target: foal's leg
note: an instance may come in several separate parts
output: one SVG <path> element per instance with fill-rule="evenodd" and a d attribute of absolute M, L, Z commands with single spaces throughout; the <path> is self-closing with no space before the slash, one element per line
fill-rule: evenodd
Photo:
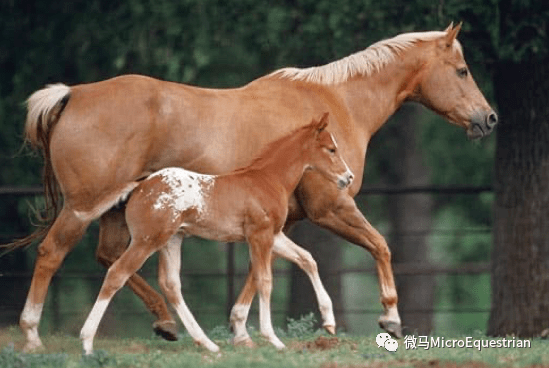
<path fill-rule="evenodd" d="M 125 208 L 112 209 L 102 216 L 100 222 L 99 242 L 96 252 L 96 257 L 99 263 L 108 268 L 116 261 L 126 249 L 130 240 L 130 236 L 125 219 Z M 165 339 L 171 341 L 176 341 L 178 337 L 176 323 L 172 317 L 162 296 L 152 288 L 148 284 L 139 274 L 134 274 L 128 279 L 127 284 L 137 296 L 142 299 L 148 309 L 158 318 L 153 324 L 153 328 L 156 333 Z"/>
<path fill-rule="evenodd" d="M 336 326 L 332 302 L 320 279 L 316 262 L 310 253 L 296 244 L 291 240 L 281 231 L 274 239 L 274 245 L 273 252 L 278 255 L 296 264 L 307 274 L 310 279 L 316 295 L 323 321 L 323 326 L 330 334 L 335 334 L 335 326 Z"/>
<path fill-rule="evenodd" d="M 178 314 L 187 330 L 197 344 L 205 347 L 210 351 L 215 352 L 219 351 L 219 347 L 208 338 L 198 324 L 184 301 L 181 291 L 180 271 L 181 263 L 181 250 L 182 236 L 177 234 L 170 239 L 165 247 L 160 250 L 159 256 L 159 285 Z"/>
<path fill-rule="evenodd" d="M 286 259 L 298 265 L 309 277 L 316 295 L 323 322 L 323 327 L 331 334 L 335 334 L 335 328 L 336 324 L 331 300 L 322 283 L 318 272 L 317 265 L 310 253 L 291 241 L 287 236 L 282 233 L 274 239 L 273 254 Z M 257 290 L 253 277 L 253 273 L 251 268 L 246 278 L 245 284 L 236 302 L 231 311 L 230 321 L 235 337 L 233 341 L 235 345 L 244 345 L 252 347 L 253 343 L 248 334 L 246 328 L 246 323 L 250 307 Z"/>
<path fill-rule="evenodd" d="M 268 229 L 250 234 L 248 232 L 247 239 L 250 249 L 250 253 L 252 265 L 252 271 L 259 294 L 259 304 L 260 330 L 261 334 L 277 348 L 282 349 L 286 347 L 278 338 L 274 332 L 271 319 L 271 312 L 270 301 L 272 289 L 272 253 L 273 235 Z"/>
<path fill-rule="evenodd" d="M 384 308 L 384 312 L 378 320 L 379 326 L 397 338 L 402 338 L 401 322 L 397 307 L 398 299 L 391 264 L 391 253 L 384 238 L 363 216 L 352 197 L 347 194 L 334 188 L 333 193 L 328 193 L 328 187 L 322 195 L 306 195 L 302 196 L 304 207 L 310 220 L 320 226 L 327 229 L 368 250 L 375 259 L 382 304 Z"/>
<path fill-rule="evenodd" d="M 235 303 L 235 304 L 231 310 L 230 319 L 230 323 L 234 334 L 233 343 L 235 345 L 241 345 L 250 347 L 254 347 L 254 344 L 249 335 L 246 328 L 246 323 L 252 302 L 257 290 L 253 274 L 253 265 L 250 263 L 249 271 L 244 286 Z"/>
<path fill-rule="evenodd" d="M 24 308 L 20 318 L 20 326 L 27 339 L 24 349 L 27 352 L 35 350 L 43 345 L 39 337 L 38 328 L 47 291 L 53 275 L 58 269 L 68 252 L 71 251 L 81 238 L 89 224 L 92 220 L 83 220 L 76 216 L 74 212 L 66 207 L 63 207 L 48 233 L 38 248 L 37 256 L 30 288 Z"/>
<path fill-rule="evenodd" d="M 137 271 L 142 266 L 146 259 L 155 252 L 158 248 L 164 244 L 167 240 L 160 237 L 149 237 L 148 241 L 141 236 L 137 236 L 132 241 L 127 249 L 112 265 L 108 270 L 96 301 L 81 330 L 80 337 L 83 343 L 84 354 L 91 354 L 93 351 L 93 341 L 100 322 L 111 300 L 117 291 L 125 284 L 129 277 Z M 150 239 L 155 238 L 154 244 Z"/>

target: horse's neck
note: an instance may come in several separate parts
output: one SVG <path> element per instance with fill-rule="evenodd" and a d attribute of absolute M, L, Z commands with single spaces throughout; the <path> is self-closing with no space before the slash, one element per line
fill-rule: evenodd
<path fill-rule="evenodd" d="M 381 69 L 368 76 L 357 76 L 348 81 L 333 87 L 336 92 L 344 100 L 352 120 L 357 128 L 361 129 L 367 139 L 377 132 L 388 119 L 412 94 L 417 80 L 416 75 L 419 70 L 420 63 L 411 56 L 398 58 Z"/>
<path fill-rule="evenodd" d="M 272 152 L 268 152 L 266 159 L 261 166 L 261 168 L 255 170 L 256 174 L 268 181 L 270 185 L 277 186 L 289 195 L 295 190 L 301 178 L 306 167 L 306 163 L 300 149 L 301 145 L 294 142 L 290 145 L 282 145 Z"/>

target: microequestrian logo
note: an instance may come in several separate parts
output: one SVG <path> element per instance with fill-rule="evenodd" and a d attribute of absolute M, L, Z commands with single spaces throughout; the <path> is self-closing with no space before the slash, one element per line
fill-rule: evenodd
<path fill-rule="evenodd" d="M 378 346 L 378 348 L 380 347 L 384 347 L 387 351 L 394 352 L 398 349 L 398 342 L 394 339 L 387 333 L 379 333 L 376 338 L 376 342 Z"/>

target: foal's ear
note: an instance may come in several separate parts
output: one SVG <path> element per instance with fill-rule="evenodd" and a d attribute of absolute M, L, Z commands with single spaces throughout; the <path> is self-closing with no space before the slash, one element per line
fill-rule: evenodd
<path fill-rule="evenodd" d="M 322 116 L 318 122 L 316 122 L 316 128 L 318 132 L 320 132 L 324 130 L 327 127 L 328 123 L 328 119 L 329 113 L 327 112 L 325 112 Z"/>
<path fill-rule="evenodd" d="M 457 37 L 457 36 L 461 29 L 463 22 L 461 22 L 456 26 L 454 27 L 452 22 L 445 31 L 446 32 L 445 39 L 445 43 L 447 47 L 451 47 L 453 45 L 454 41 Z"/>

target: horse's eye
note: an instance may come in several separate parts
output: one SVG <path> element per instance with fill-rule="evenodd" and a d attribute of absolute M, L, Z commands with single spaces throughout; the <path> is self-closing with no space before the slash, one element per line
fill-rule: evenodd
<path fill-rule="evenodd" d="M 457 75 L 461 78 L 466 78 L 468 74 L 468 72 L 467 68 L 461 68 L 457 69 Z"/>
<path fill-rule="evenodd" d="M 334 148 L 330 148 L 329 151 L 331 154 L 335 154 L 336 153 L 336 149 Z"/>

